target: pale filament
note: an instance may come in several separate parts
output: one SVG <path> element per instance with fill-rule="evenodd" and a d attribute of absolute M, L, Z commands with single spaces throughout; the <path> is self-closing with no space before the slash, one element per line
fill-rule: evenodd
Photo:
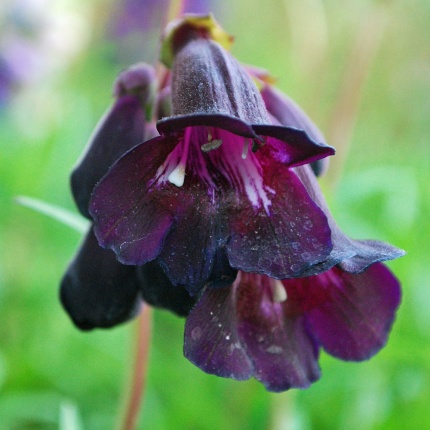
<path fill-rule="evenodd" d="M 242 150 L 242 155 L 241 155 L 243 160 L 245 160 L 247 156 L 249 147 L 249 139 L 245 138 L 244 143 L 243 152 Z"/>

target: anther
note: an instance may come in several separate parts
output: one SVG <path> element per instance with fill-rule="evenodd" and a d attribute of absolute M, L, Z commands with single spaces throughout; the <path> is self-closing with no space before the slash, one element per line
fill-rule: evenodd
<path fill-rule="evenodd" d="M 287 297 L 287 292 L 283 283 L 279 280 L 272 279 L 271 286 L 272 287 L 272 291 L 273 301 L 278 303 L 286 301 L 288 296 Z"/>
<path fill-rule="evenodd" d="M 177 187 L 181 187 L 184 183 L 185 177 L 185 165 L 181 164 L 178 164 L 176 168 L 169 174 L 168 179 L 169 182 L 177 186 Z"/>
<path fill-rule="evenodd" d="M 201 146 L 201 150 L 204 152 L 208 152 L 216 149 L 220 147 L 222 143 L 222 140 L 220 139 L 214 139 L 216 140 L 209 141 Z"/>

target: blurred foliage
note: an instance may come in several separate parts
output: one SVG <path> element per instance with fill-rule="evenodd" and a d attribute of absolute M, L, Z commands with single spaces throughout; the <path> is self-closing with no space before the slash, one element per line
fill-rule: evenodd
<path fill-rule="evenodd" d="M 346 161 L 336 180 L 328 178 L 322 182 L 332 209 L 341 227 L 353 237 L 386 240 L 408 251 L 408 256 L 389 264 L 403 284 L 403 302 L 387 347 L 371 361 L 358 364 L 340 362 L 322 353 L 323 378 L 309 389 L 276 395 L 268 393 L 255 381 L 237 382 L 205 375 L 182 357 L 183 321 L 163 311 L 156 311 L 145 403 L 140 418 L 141 428 L 150 429 L 339 429 L 430 429 L 430 285 L 430 236 L 428 216 L 430 210 L 428 141 L 430 132 L 430 3 L 426 0 L 357 1 L 323 0 L 281 0 L 224 2 L 224 27 L 237 37 L 233 52 L 241 61 L 269 69 L 278 80 L 278 86 L 297 100 L 329 136 L 337 99 L 353 88 L 342 86 L 355 37 L 365 21 L 377 15 L 384 27 L 381 42 L 359 93 L 354 121 L 349 140 L 337 148 Z M 110 12 L 106 1 L 70 2 L 88 39 L 77 56 L 43 80 L 15 91 L 0 107 L 0 312 L 0 430 L 70 429 L 112 429 L 125 378 L 131 365 L 133 323 L 112 330 L 82 333 L 75 329 L 59 304 L 58 283 L 79 242 L 79 234 L 71 228 L 15 203 L 15 196 L 26 195 L 75 212 L 68 185 L 68 175 L 99 118 L 111 101 L 111 85 L 117 73 L 124 67 L 115 53 L 123 48 L 104 36 Z M 69 10 L 69 1 L 49 0 L 54 5 Z"/>

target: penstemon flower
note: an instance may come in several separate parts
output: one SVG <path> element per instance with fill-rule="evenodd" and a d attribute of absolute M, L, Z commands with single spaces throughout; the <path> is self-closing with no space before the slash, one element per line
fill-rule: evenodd
<path fill-rule="evenodd" d="M 195 301 L 185 290 L 174 288 L 156 263 L 152 263 L 143 268 L 123 265 L 117 261 L 113 252 L 100 247 L 95 237 L 91 226 L 74 258 L 70 264 L 61 282 L 60 297 L 63 305 L 79 329 L 108 328 L 128 320 L 136 315 L 141 307 L 143 300 L 150 304 L 167 308 L 180 315 L 186 315 Z M 114 83 L 115 102 L 102 119 L 96 128 L 81 158 L 73 170 L 71 177 L 72 194 L 81 213 L 89 219 L 88 206 L 93 188 L 119 157 L 145 139 L 155 134 L 152 125 L 146 118 L 151 116 L 151 108 L 154 95 L 155 75 L 152 67 L 144 64 L 137 64 L 122 72 Z"/>
<path fill-rule="evenodd" d="M 93 218 L 94 224 L 61 283 L 61 299 L 76 325 L 81 328 L 110 327 L 131 318 L 144 301 L 186 317 L 184 353 L 189 360 L 206 372 L 240 380 L 255 377 L 273 392 L 306 387 L 319 378 L 318 356 L 320 346 L 338 359 L 359 361 L 370 358 L 385 345 L 400 299 L 400 284 L 381 262 L 399 257 L 405 252 L 385 243 L 371 240 L 353 240 L 340 231 L 329 210 L 315 178 L 327 168 L 326 157 L 335 153 L 316 126 L 296 103 L 272 87 L 266 72 L 239 64 L 228 51 L 231 39 L 210 16 L 189 15 L 170 24 L 165 34 L 161 52 L 161 60 L 170 70 L 158 85 L 151 67 L 138 65 L 123 73 L 115 85 L 116 102 L 100 123 L 85 154 L 72 174 L 73 195 L 82 214 Z"/>
<path fill-rule="evenodd" d="M 320 377 L 318 358 L 320 347 L 333 356 L 347 361 L 361 361 L 369 358 L 378 352 L 385 344 L 400 301 L 400 287 L 398 281 L 383 264 L 377 263 L 361 274 L 350 274 L 337 267 L 315 276 L 280 281 L 263 275 L 240 272 L 232 286 L 216 289 L 207 289 L 188 317 L 186 322 L 184 353 L 189 360 L 208 373 L 240 380 L 254 377 L 260 381 L 271 391 L 284 391 L 290 388 L 306 388 Z"/>
<path fill-rule="evenodd" d="M 277 278 L 296 277 L 327 259 L 332 247 L 326 216 L 309 197 L 304 186 L 291 168 L 333 154 L 332 147 L 314 142 L 301 130 L 272 124 L 260 94 L 250 76 L 222 46 L 210 38 L 207 26 L 198 27 L 192 19 L 179 24 L 166 38 L 172 48 L 171 94 L 172 115 L 159 121 L 156 127 L 162 135 L 137 146 L 118 161 L 94 190 L 89 208 L 95 223 L 95 232 L 102 246 L 113 249 L 122 263 L 140 265 L 155 260 L 161 265 L 174 285 L 183 285 L 192 295 L 209 283 L 216 285 L 231 282 L 236 277 L 236 269 L 261 273 Z"/>

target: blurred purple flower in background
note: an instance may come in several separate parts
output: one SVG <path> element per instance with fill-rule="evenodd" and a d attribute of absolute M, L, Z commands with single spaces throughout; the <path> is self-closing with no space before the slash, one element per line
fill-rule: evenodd
<path fill-rule="evenodd" d="M 160 30 L 167 24 L 166 19 L 167 12 L 172 6 L 171 0 L 120 0 L 114 3 L 114 9 L 110 20 L 107 25 L 107 29 L 108 37 L 116 44 L 115 56 L 121 63 L 128 64 L 135 62 L 137 58 L 148 63 L 155 63 L 157 59 L 159 47 L 159 38 Z M 186 0 L 176 3 L 177 9 L 176 14 L 184 13 L 205 14 L 212 12 L 218 16 L 221 11 L 221 2 L 218 0 Z"/>
<path fill-rule="evenodd" d="M 59 4 L 52 5 L 49 0 L 5 0 L 0 9 L 0 24 L 2 28 L 0 36 L 0 96 L 3 103 L 16 90 L 42 82 L 46 83 L 51 76 L 67 67 L 88 41 L 89 30 L 87 24 L 82 18 L 81 11 L 74 13 L 73 8 L 67 8 Z"/>

